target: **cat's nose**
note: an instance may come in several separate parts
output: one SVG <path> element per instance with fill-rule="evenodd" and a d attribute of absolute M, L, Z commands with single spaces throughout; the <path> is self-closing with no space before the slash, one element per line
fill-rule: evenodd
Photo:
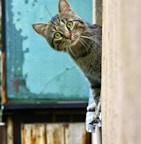
<path fill-rule="evenodd" d="M 71 39 L 72 36 L 70 32 L 66 32 L 64 36 L 66 37 L 64 38 Z"/>

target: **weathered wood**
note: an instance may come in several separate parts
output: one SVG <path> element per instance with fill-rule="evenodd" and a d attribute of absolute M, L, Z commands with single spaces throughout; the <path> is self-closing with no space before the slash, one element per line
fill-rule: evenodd
<path fill-rule="evenodd" d="M 97 126 L 96 127 L 96 128 L 94 140 L 94 144 L 102 144 L 102 128 Z"/>
<path fill-rule="evenodd" d="M 46 127 L 46 132 L 47 144 L 65 144 L 64 133 L 64 128 L 62 124 L 48 124 Z"/>
<path fill-rule="evenodd" d="M 8 117 L 7 121 L 6 125 L 7 123 L 7 144 L 14 144 L 13 130 L 13 122 L 11 118 L 9 117 Z"/>
<path fill-rule="evenodd" d="M 102 25 L 102 0 L 96 0 L 96 23 L 100 25 Z"/>
<path fill-rule="evenodd" d="M 0 144 L 5 144 L 5 124 L 4 123 L 0 123 Z"/>
<path fill-rule="evenodd" d="M 43 124 L 24 124 L 26 125 L 22 125 L 21 134 L 22 135 L 21 138 L 21 144 L 46 144 L 45 131 L 46 131 L 45 129 L 45 125 Z"/>
<path fill-rule="evenodd" d="M 74 124 L 68 124 L 64 125 L 65 131 L 65 137 L 66 143 L 64 144 L 87 144 L 87 135 L 85 129 L 85 125 L 81 123 L 78 123 Z"/>
<path fill-rule="evenodd" d="M 2 98 L 2 104 L 5 104 L 7 100 L 6 97 L 6 56 L 5 52 L 2 52 L 2 92 L 1 90 Z"/>
<path fill-rule="evenodd" d="M 21 130 L 21 144 L 89 144 L 90 141 L 89 136 L 86 132 L 84 123 L 74 123 L 76 124 L 70 123 L 62 123 L 54 124 L 51 123 L 47 124 L 23 124 Z"/>
<path fill-rule="evenodd" d="M 103 24 L 104 28 L 103 35 L 103 52 L 102 50 L 103 58 L 103 63 L 102 70 L 103 72 L 102 79 L 102 136 L 103 144 L 141 144 L 141 66 L 140 61 L 141 63 L 141 18 L 140 14 L 141 8 L 141 0 L 137 0 L 131 1 L 133 0 L 104 0 L 103 3 Z"/>
<path fill-rule="evenodd" d="M 102 27 L 102 0 L 95 0 L 91 1 L 93 2 L 92 17 L 93 15 L 93 23 L 96 24 L 94 23 L 101 25 Z"/>

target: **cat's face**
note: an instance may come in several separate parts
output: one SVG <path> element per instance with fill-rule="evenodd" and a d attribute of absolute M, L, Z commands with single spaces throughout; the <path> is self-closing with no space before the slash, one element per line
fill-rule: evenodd
<path fill-rule="evenodd" d="M 86 24 L 81 18 L 74 13 L 69 5 L 66 1 L 67 0 L 60 0 L 59 3 L 59 14 L 54 17 L 53 17 L 49 23 L 38 23 L 33 25 L 34 30 L 41 35 L 46 38 L 51 47 L 52 47 L 57 50 L 64 51 L 68 51 L 69 48 L 79 43 L 80 39 L 80 37 L 85 30 Z"/>
<path fill-rule="evenodd" d="M 60 14 L 54 17 L 49 24 L 48 24 L 46 33 L 47 35 L 45 37 L 48 41 L 51 46 L 57 50 L 61 50 L 65 51 L 69 48 L 67 47 L 71 47 L 75 45 L 79 42 L 79 39 L 85 28 L 83 22 L 79 17 L 72 13 L 65 13 L 61 14 L 60 12 Z"/>

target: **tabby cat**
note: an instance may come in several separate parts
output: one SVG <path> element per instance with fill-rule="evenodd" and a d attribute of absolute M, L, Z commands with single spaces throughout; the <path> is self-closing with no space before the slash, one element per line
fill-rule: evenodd
<path fill-rule="evenodd" d="M 46 23 L 39 23 L 33 24 L 33 26 L 34 30 L 45 38 L 48 42 L 52 48 L 58 51 L 63 51 L 68 53 L 72 58 L 77 65 L 78 65 L 85 75 L 90 83 L 93 93 L 96 105 L 94 106 L 98 105 L 100 99 L 101 77 L 101 58 L 102 36 L 102 27 L 96 24 L 92 25 L 86 22 L 75 13 L 70 6 L 66 0 L 59 0 L 59 5 L 58 7 L 59 11 L 57 15 L 52 18 L 50 22 Z"/>

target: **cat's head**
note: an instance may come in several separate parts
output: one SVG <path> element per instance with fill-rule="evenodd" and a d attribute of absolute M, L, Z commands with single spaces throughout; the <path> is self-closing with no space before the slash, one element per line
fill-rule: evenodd
<path fill-rule="evenodd" d="M 85 31 L 85 27 L 86 23 L 77 15 L 75 14 L 70 6 L 66 0 L 59 0 L 59 5 L 58 7 L 59 11 L 57 15 L 51 19 L 51 21 L 47 23 L 39 23 L 33 24 L 33 27 L 36 32 L 46 38 L 51 47 L 52 47 L 57 50 L 62 51 L 67 51 L 68 48 L 75 45 L 79 42 L 79 38 L 84 31 Z"/>

